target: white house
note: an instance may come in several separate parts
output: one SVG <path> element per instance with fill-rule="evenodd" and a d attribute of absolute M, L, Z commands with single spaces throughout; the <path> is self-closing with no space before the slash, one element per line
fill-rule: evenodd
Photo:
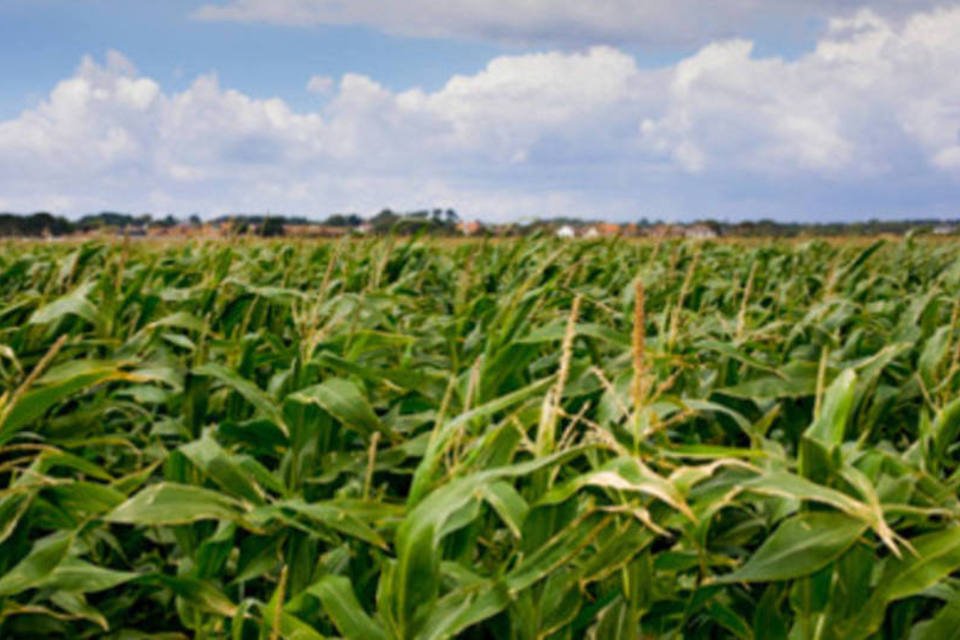
<path fill-rule="evenodd" d="M 705 239 L 716 238 L 718 234 L 710 226 L 703 224 L 693 224 L 684 228 L 684 237 L 695 239 Z"/>
<path fill-rule="evenodd" d="M 556 238 L 567 239 L 573 238 L 577 235 L 573 227 L 569 225 L 563 225 L 556 230 Z"/>

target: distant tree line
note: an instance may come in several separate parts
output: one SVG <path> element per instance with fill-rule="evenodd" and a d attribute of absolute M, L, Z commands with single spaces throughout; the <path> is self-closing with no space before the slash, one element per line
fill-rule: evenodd
<path fill-rule="evenodd" d="M 408 235 L 422 234 L 439 235 L 453 235 L 458 233 L 457 226 L 460 220 L 458 214 L 452 209 L 439 208 L 418 210 L 409 212 L 397 212 L 387 207 L 367 220 L 356 213 L 335 213 L 323 219 L 254 214 L 225 215 L 211 220 L 216 224 L 229 224 L 231 233 L 240 234 L 254 233 L 267 238 L 282 235 L 288 226 L 305 226 L 316 225 L 344 229 L 358 229 L 363 226 L 372 233 L 383 235 L 387 234 Z"/>
<path fill-rule="evenodd" d="M 61 217 L 45 212 L 38 212 L 30 215 L 21 215 L 9 213 L 0 213 L 0 237 L 41 237 L 48 234 L 58 236 L 73 233 L 75 229 L 75 224 Z"/>
<path fill-rule="evenodd" d="M 356 213 L 336 213 L 320 219 L 303 216 L 289 216 L 266 214 L 229 214 L 213 218 L 209 222 L 216 225 L 230 225 L 231 232 L 239 234 L 253 233 L 264 236 L 280 236 L 288 226 L 321 226 L 350 229 L 368 225 L 373 233 L 394 233 L 407 235 L 419 233 L 442 234 L 456 234 L 459 217 L 453 209 L 427 209 L 408 212 L 397 212 L 387 208 L 368 219 Z M 172 215 L 157 217 L 149 213 L 138 215 L 109 211 L 85 215 L 74 220 L 44 212 L 30 214 L 0 213 L 0 237 L 28 237 L 61 236 L 97 230 L 116 230 L 121 232 L 149 227 L 172 227 L 183 224 L 198 226 L 204 224 L 198 215 L 193 215 L 184 220 Z"/>
<path fill-rule="evenodd" d="M 388 208 L 382 210 L 370 219 L 371 231 L 378 234 L 394 233 L 400 235 L 414 235 L 420 233 L 426 233 L 440 235 L 451 235 L 456 234 L 459 217 L 453 209 L 443 209 L 421 210 L 404 213 L 395 212 Z"/>
<path fill-rule="evenodd" d="M 811 236 L 869 236 L 881 234 L 901 235 L 911 231 L 919 233 L 928 233 L 939 227 L 958 227 L 960 220 L 915 219 L 901 220 L 884 220 L 874 219 L 845 223 L 840 222 L 818 223 L 788 223 L 765 219 L 752 221 L 743 221 L 734 223 L 709 221 L 710 225 L 715 225 L 719 234 L 741 237 L 788 237 Z"/>
<path fill-rule="evenodd" d="M 924 219 L 887 220 L 871 219 L 866 221 L 817 223 L 799 222 L 783 222 L 767 219 L 733 222 L 710 219 L 700 219 L 688 222 L 677 223 L 643 217 L 632 223 L 623 223 L 639 235 L 645 235 L 666 227 L 681 229 L 692 227 L 706 227 L 719 236 L 744 237 L 775 237 L 790 238 L 806 236 L 831 237 L 852 236 L 870 236 L 882 234 L 902 235 L 909 232 L 928 233 L 941 228 L 951 228 L 956 232 L 960 232 L 960 220 Z M 552 232 L 566 224 L 577 229 L 602 224 L 603 220 L 563 217 L 538 218 L 530 222 L 501 225 L 499 235 L 525 236 Z"/>
<path fill-rule="evenodd" d="M 124 213 L 105 211 L 98 213 L 85 215 L 76 220 L 72 220 L 45 212 L 38 212 L 30 214 L 0 213 L 0 237 L 30 237 L 61 236 L 101 229 L 117 229 L 121 230 L 151 226 L 172 227 L 184 222 L 171 215 L 156 219 L 150 214 L 135 215 Z M 198 225 L 203 224 L 198 216 L 193 214 L 184 223 Z"/>
<path fill-rule="evenodd" d="M 362 229 L 374 234 L 417 235 L 458 235 L 459 216 L 454 209 L 439 208 L 400 212 L 387 208 L 367 219 L 356 213 L 335 213 L 322 219 L 303 216 L 289 216 L 266 214 L 233 214 L 216 217 L 208 222 L 218 225 L 228 225 L 232 234 L 254 234 L 267 237 L 280 236 L 291 226 L 320 226 L 344 229 Z M 706 226 L 718 235 L 740 237 L 862 236 L 882 234 L 902 234 L 912 231 L 922 233 L 945 227 L 960 229 L 960 220 L 947 221 L 932 219 L 888 220 L 871 219 L 866 221 L 845 223 L 840 222 L 820 223 L 780 222 L 770 219 L 734 222 L 703 219 L 685 224 L 674 224 L 644 217 L 628 226 L 640 235 L 662 227 Z M 98 230 L 112 230 L 123 233 L 148 227 L 200 226 L 204 222 L 195 214 L 182 219 L 170 214 L 156 217 L 151 213 L 133 214 L 109 211 L 102 211 L 71 220 L 45 211 L 28 214 L 0 213 L 0 237 L 32 237 L 61 236 Z M 579 218 L 555 217 L 536 219 L 529 222 L 498 225 L 495 231 L 498 235 L 513 236 L 548 234 L 561 226 L 586 227 L 603 221 Z"/>

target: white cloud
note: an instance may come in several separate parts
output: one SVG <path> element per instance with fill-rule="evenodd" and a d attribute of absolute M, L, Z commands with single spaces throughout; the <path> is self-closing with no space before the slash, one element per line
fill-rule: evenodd
<path fill-rule="evenodd" d="M 776 58 L 757 59 L 751 55 L 751 44 L 740 40 L 713 44 L 678 64 L 669 92 L 669 105 L 661 116 L 645 120 L 640 128 L 644 139 L 655 147 L 670 154 L 689 171 L 732 163 L 760 173 L 765 169 L 804 170 L 844 176 L 892 172 L 902 162 L 915 162 L 914 153 L 920 153 L 931 166 L 947 168 L 942 158 L 956 148 L 960 116 L 960 80 L 950 70 L 960 64 L 960 9 L 913 15 L 899 29 L 870 12 L 863 11 L 850 20 L 835 20 L 815 50 L 791 62 Z"/>
<path fill-rule="evenodd" d="M 657 0 L 473 0 L 411 0 L 387 2 L 375 0 L 221 0 L 204 5 L 192 14 L 198 19 L 216 21 L 262 22 L 293 26 L 328 25 L 362 25 L 400 35 L 430 37 L 449 37 L 531 44 L 586 44 L 602 42 L 634 45 L 695 44 L 706 38 L 727 37 L 757 30 L 773 30 L 779 35 L 798 35 L 810 22 L 853 11 L 863 4 L 862 0 L 676 0 L 668 3 Z M 892 16 L 941 4 L 935 0 L 872 0 L 869 5 Z"/>
<path fill-rule="evenodd" d="M 215 75 L 201 76 L 182 92 L 167 92 L 118 53 L 109 53 L 102 64 L 87 58 L 38 105 L 0 124 L 0 188 L 7 206 L 25 210 L 46 207 L 74 213 L 103 207 L 164 212 L 266 210 L 319 215 L 338 210 L 372 211 L 380 207 L 455 206 L 471 217 L 565 214 L 633 218 L 643 215 L 794 216 L 809 212 L 883 214 L 947 211 L 960 193 L 960 46 L 960 9 L 917 14 L 896 22 L 866 11 L 832 22 L 814 48 L 794 60 L 758 56 L 749 40 L 712 42 L 673 66 L 642 69 L 631 56 L 614 47 L 497 57 L 477 74 L 451 77 L 438 91 L 392 91 L 365 75 L 310 79 L 307 86 L 328 93 L 322 108 L 298 113 L 280 98 L 257 99 L 221 86 Z"/>
<path fill-rule="evenodd" d="M 314 75 L 307 82 L 306 87 L 309 92 L 317 94 L 327 94 L 334 86 L 335 82 L 333 78 L 327 75 Z"/>

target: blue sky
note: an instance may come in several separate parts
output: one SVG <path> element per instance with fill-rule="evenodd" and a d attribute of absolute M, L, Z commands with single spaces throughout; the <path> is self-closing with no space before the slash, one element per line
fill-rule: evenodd
<path fill-rule="evenodd" d="M 0 73 L 5 80 L 0 87 L 0 116 L 10 117 L 44 97 L 53 85 L 71 71 L 85 54 L 100 56 L 112 49 L 123 52 L 145 73 L 172 90 L 183 89 L 199 74 L 216 71 L 225 85 L 257 97 L 282 96 L 299 108 L 309 109 L 317 102 L 305 88 L 306 79 L 318 73 L 337 77 L 348 72 L 366 73 L 394 90 L 415 86 L 437 88 L 454 73 L 471 73 L 481 68 L 490 58 L 512 48 L 481 42 L 394 37 L 364 26 L 293 28 L 284 26 L 191 20 L 190 13 L 204 3 L 181 0 L 154 2 L 123 0 L 3 0 L 0 4 Z"/>
<path fill-rule="evenodd" d="M 244 0 L 137 2 L 110 0 L 0 0 L 0 210 L 48 209 L 71 215 L 102 209 L 217 215 L 226 211 L 264 211 L 321 216 L 334 212 L 452 205 L 465 216 L 493 220 L 555 215 L 632 219 L 757 218 L 820 220 L 960 215 L 960 83 L 953 72 L 960 61 L 960 9 L 955 3 L 827 0 L 646 2 L 634 0 L 532 0 L 521 5 L 507 0 L 406 1 Z"/>

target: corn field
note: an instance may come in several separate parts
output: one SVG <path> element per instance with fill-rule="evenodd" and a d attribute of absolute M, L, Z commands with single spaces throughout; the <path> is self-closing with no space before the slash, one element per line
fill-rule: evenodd
<path fill-rule="evenodd" d="M 15 243 L 0 244 L 0 638 L 346 638 L 364 640 L 651 638 L 956 638 L 960 625 L 960 246 L 914 239 L 860 243 L 662 243 L 522 241 L 444 243 L 415 238 L 314 243 L 247 241 Z"/>

